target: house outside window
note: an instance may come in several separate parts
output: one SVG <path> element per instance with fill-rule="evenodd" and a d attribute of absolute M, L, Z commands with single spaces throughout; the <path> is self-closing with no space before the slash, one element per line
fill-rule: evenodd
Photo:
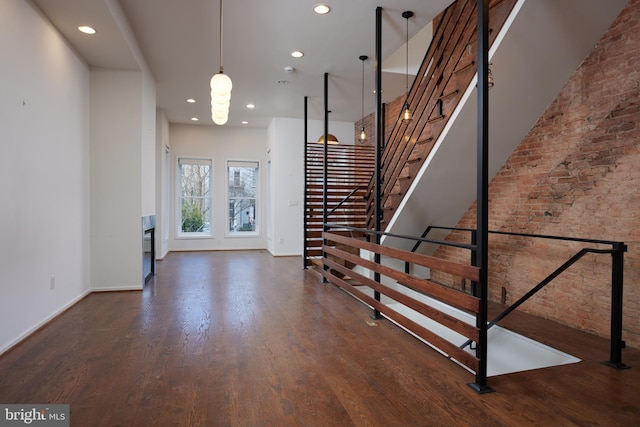
<path fill-rule="evenodd" d="M 253 236 L 258 235 L 259 231 L 258 227 L 259 223 L 258 211 L 259 197 L 258 190 L 259 162 L 255 161 L 227 161 L 227 196 L 228 212 L 227 217 L 228 223 L 227 234 L 239 236 Z"/>
<path fill-rule="evenodd" d="M 211 236 L 212 213 L 211 204 L 211 193 L 212 159 L 178 158 L 179 178 L 179 191 L 178 228 L 177 232 L 179 237 Z"/>

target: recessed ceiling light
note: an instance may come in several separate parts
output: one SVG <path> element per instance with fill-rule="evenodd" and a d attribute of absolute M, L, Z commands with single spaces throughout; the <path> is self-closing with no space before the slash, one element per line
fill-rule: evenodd
<path fill-rule="evenodd" d="M 194 103 L 196 102 L 195 99 L 190 98 L 185 101 L 189 103 Z"/>
<path fill-rule="evenodd" d="M 86 34 L 91 34 L 91 35 L 96 33 L 96 31 L 93 27 L 83 25 L 78 27 L 78 30 Z"/>
<path fill-rule="evenodd" d="M 293 51 L 292 53 L 291 51 L 291 56 L 295 58 L 299 58 L 304 56 L 304 53 L 300 51 Z"/>
<path fill-rule="evenodd" d="M 317 14 L 319 14 L 321 15 L 329 13 L 331 9 L 330 6 L 323 4 L 317 4 L 313 7 L 313 11 Z"/>
<path fill-rule="evenodd" d="M 246 108 L 250 109 L 254 109 L 255 107 L 255 105 L 250 103 L 246 105 Z"/>
<path fill-rule="evenodd" d="M 191 120 L 193 121 L 197 121 L 200 120 L 196 117 L 192 117 Z"/>
<path fill-rule="evenodd" d="M 242 122 L 241 120 L 241 124 L 245 125 L 248 124 L 248 121 L 243 120 Z"/>

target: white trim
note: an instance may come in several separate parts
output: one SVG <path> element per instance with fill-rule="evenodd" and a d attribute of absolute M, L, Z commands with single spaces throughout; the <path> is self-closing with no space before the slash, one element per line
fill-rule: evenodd
<path fill-rule="evenodd" d="M 213 230 L 214 194 L 214 160 L 212 157 L 192 156 L 176 154 L 174 165 L 175 169 L 174 190 L 174 240 L 205 239 L 214 239 Z M 209 233 L 204 233 L 182 232 L 180 228 L 182 219 L 181 214 L 181 192 L 182 188 L 181 183 L 181 173 L 180 168 L 181 164 L 186 164 L 207 165 L 210 167 L 209 178 L 209 205 L 210 209 L 209 226 Z"/>
<path fill-rule="evenodd" d="M 115 287 L 111 287 L 92 289 L 91 292 L 99 293 L 104 292 L 108 292 L 129 291 L 141 291 L 143 290 L 143 286 L 123 286 L 119 287 L 117 286 Z"/>
<path fill-rule="evenodd" d="M 238 238 L 262 238 L 261 230 L 262 218 L 261 212 L 262 200 L 261 184 L 262 186 L 262 169 L 260 160 L 236 159 L 225 159 L 224 172 L 225 180 L 224 184 L 225 192 L 225 202 L 224 237 L 233 239 Z M 229 173 L 228 171 L 229 167 L 257 168 L 255 188 L 256 193 L 254 198 L 255 200 L 255 231 L 230 231 L 229 228 Z"/>

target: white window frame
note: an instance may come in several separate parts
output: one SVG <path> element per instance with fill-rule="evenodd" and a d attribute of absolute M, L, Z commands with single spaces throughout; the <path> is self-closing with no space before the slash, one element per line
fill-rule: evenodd
<path fill-rule="evenodd" d="M 254 160 L 227 160 L 225 166 L 225 237 L 256 237 L 260 236 L 260 232 L 262 220 L 260 207 L 261 205 L 261 193 L 260 189 L 261 185 L 261 168 L 260 161 Z M 239 167 L 250 167 L 254 166 L 257 170 L 256 174 L 255 191 L 255 211 L 254 213 L 255 231 L 231 231 L 229 225 L 231 220 L 229 207 L 230 201 L 230 196 L 229 191 L 230 185 L 229 168 L 234 166 Z"/>
<path fill-rule="evenodd" d="M 176 193 L 175 214 L 176 222 L 175 227 L 176 239 L 190 239 L 213 238 L 213 174 L 213 159 L 209 158 L 194 157 L 188 156 L 178 156 L 176 159 Z M 208 197 L 209 211 L 209 215 L 208 219 L 209 225 L 205 231 L 199 232 L 186 232 L 182 231 L 182 177 L 181 164 L 188 164 L 205 165 L 209 166 L 209 193 Z"/>

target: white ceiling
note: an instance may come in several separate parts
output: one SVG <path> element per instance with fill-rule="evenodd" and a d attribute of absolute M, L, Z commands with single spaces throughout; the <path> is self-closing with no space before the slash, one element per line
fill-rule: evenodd
<path fill-rule="evenodd" d="M 323 89 L 325 72 L 329 73 L 329 105 L 331 120 L 354 122 L 361 118 L 362 82 L 362 64 L 358 56 L 366 54 L 364 109 L 366 115 L 374 110 L 375 15 L 377 5 L 382 7 L 382 48 L 383 68 L 397 71 L 382 73 L 383 102 L 389 102 L 405 92 L 404 55 L 407 21 L 400 15 L 407 9 L 416 14 L 408 21 L 410 38 L 427 26 L 452 0 L 341 0 L 326 0 L 332 9 L 328 15 L 318 16 L 311 10 L 318 0 L 225 0 L 223 6 L 223 71 L 232 78 L 233 86 L 228 126 L 241 126 L 242 119 L 248 121 L 250 127 L 267 127 L 272 117 L 304 118 L 304 97 L 308 96 L 309 118 L 321 120 L 324 116 Z M 157 103 L 172 123 L 194 123 L 190 118 L 199 117 L 199 124 L 211 125 L 209 80 L 219 69 L 219 0 L 31 0 L 36 4 L 91 67 L 124 70 L 140 70 L 137 56 L 142 55 L 157 83 Z M 410 69 L 414 69 L 429 45 L 423 33 L 419 41 L 411 39 Z M 78 25 L 92 25 L 98 33 L 89 37 L 76 30 Z M 296 59 L 289 55 L 292 50 L 302 50 L 306 56 Z M 285 72 L 285 66 L 295 67 L 295 72 Z M 196 104 L 187 104 L 186 98 L 195 98 Z M 257 107 L 250 111 L 244 106 L 254 103 Z M 287 80 L 289 84 L 279 84 L 278 80 Z"/>

